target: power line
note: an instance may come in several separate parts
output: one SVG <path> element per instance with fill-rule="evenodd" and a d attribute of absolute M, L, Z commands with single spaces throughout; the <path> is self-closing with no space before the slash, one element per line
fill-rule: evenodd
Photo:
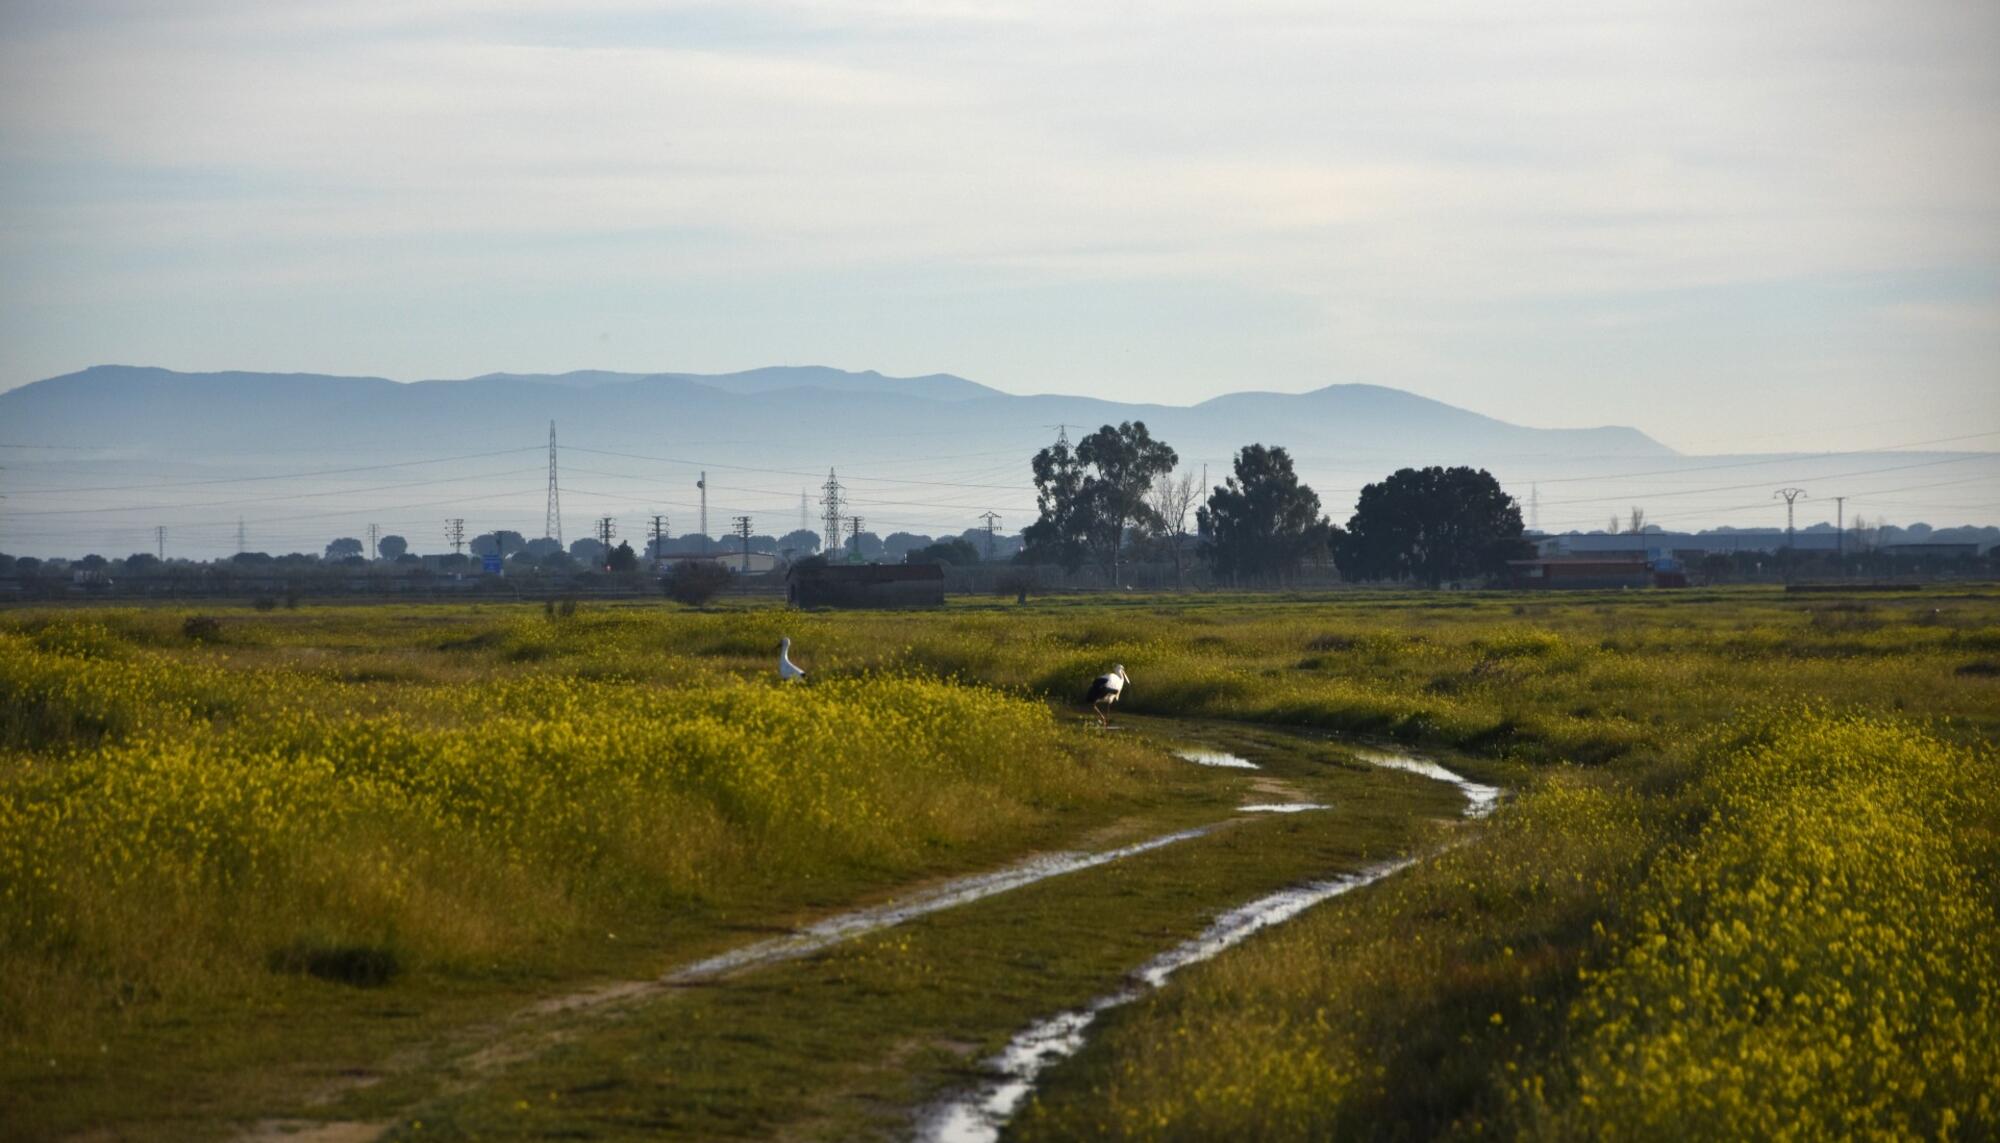
<path fill-rule="evenodd" d="M 364 495 L 368 493 L 397 489 L 466 482 L 538 471 L 534 468 L 528 468 L 346 489 L 340 489 L 178 504 L 153 504 L 64 509 L 50 509 L 11 513 L 19 517 L 155 511 L 170 511 L 337 496 Z"/>
<path fill-rule="evenodd" d="M 43 486 L 18 490 L 23 491 L 76 493 L 82 492 L 143 490 L 289 479 L 302 479 L 322 476 L 411 467 L 513 454 L 539 450 L 541 445 L 526 449 L 510 449 L 382 464 L 243 477 L 213 478 L 185 481 L 151 481 L 139 484 L 74 487 Z M 5 447 L 32 447 L 28 446 L 0 446 Z"/>
<path fill-rule="evenodd" d="M 2000 430 L 1988 430 L 1950 437 L 1856 450 L 1841 450 L 1818 453 L 1788 454 L 1762 459 L 1604 475 L 1600 476 L 1538 477 L 1536 482 L 1561 483 L 1633 478 L 1658 475 L 1677 475 L 1689 472 L 1793 463 L 1837 457 L 1896 451 L 1935 444 L 1948 443 L 2000 435 Z"/>

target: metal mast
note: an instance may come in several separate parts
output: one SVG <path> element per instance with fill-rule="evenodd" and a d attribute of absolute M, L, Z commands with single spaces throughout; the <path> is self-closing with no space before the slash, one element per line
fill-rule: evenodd
<path fill-rule="evenodd" d="M 833 469 L 829 468 L 828 478 L 822 488 L 822 499 L 825 552 L 829 558 L 839 550 L 843 502 L 841 497 L 842 489 Z"/>
<path fill-rule="evenodd" d="M 555 421 L 551 420 L 549 429 L 548 482 L 545 524 L 545 536 L 553 539 L 561 546 L 562 538 L 557 467 L 557 442 Z"/>

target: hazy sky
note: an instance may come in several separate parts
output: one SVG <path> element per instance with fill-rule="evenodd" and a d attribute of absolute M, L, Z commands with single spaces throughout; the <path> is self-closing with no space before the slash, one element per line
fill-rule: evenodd
<path fill-rule="evenodd" d="M 1872 447 L 2000 426 L 2000 7 L 1988 0 L 1222 3 L 665 2 L 0 0 L 0 389 L 102 362 L 425 377 L 586 368 L 713 371 L 807 361 L 896 373 L 951 371 L 1012 391 L 1086 390 L 1110 397 L 1187 403 L 1228 390 L 1375 381 L 1533 425 L 1635 424 L 1685 451 Z"/>

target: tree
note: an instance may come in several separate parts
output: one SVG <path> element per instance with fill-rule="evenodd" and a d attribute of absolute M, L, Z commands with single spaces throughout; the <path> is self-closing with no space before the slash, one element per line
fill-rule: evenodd
<path fill-rule="evenodd" d="M 1524 539 L 1519 507 L 1486 470 L 1434 467 L 1401 470 L 1363 489 L 1337 556 L 1343 573 L 1358 579 L 1414 579 L 1435 588 L 1447 580 L 1505 573 L 1507 560 L 1532 555 L 1532 545 Z"/>
<path fill-rule="evenodd" d="M 1073 573 L 1089 558 L 1090 506 L 1084 492 L 1086 476 L 1080 461 L 1065 438 L 1037 453 L 1030 464 L 1037 489 L 1038 520 L 1023 530 L 1025 561 L 1053 561 Z"/>
<path fill-rule="evenodd" d="M 82 557 L 77 561 L 75 566 L 86 571 L 101 571 L 108 565 L 109 561 L 101 555 L 92 552 Z"/>
<path fill-rule="evenodd" d="M 1073 571 L 1089 556 L 1099 560 L 1117 584 L 1126 532 L 1129 526 L 1158 527 L 1158 519 L 1146 496 L 1156 478 L 1172 470 L 1179 458 L 1171 446 L 1153 439 L 1142 420 L 1105 425 L 1070 448 L 1062 441 L 1038 453 L 1033 462 L 1040 518 L 1023 533 L 1031 548 L 1040 549 Z"/>
<path fill-rule="evenodd" d="M 883 545 L 879 536 L 871 531 L 862 531 L 847 538 L 842 548 L 850 557 L 861 560 L 872 560 L 880 558 L 883 553 Z"/>
<path fill-rule="evenodd" d="M 780 551 L 789 551 L 802 555 L 808 556 L 818 552 L 821 542 L 820 533 L 807 529 L 799 529 L 788 533 L 779 538 L 777 542 Z"/>
<path fill-rule="evenodd" d="M 931 536 L 903 531 L 889 533 L 883 540 L 883 551 L 885 556 L 891 559 L 906 559 L 911 554 L 922 550 L 934 543 Z"/>
<path fill-rule="evenodd" d="M 662 586 L 666 594 L 677 601 L 690 606 L 699 606 L 706 603 L 731 582 L 731 573 L 719 562 L 704 560 L 682 560 L 664 577 Z"/>
<path fill-rule="evenodd" d="M 324 551 L 324 558 L 330 562 L 337 561 L 351 555 L 361 555 L 364 551 L 364 545 L 359 539 L 348 537 L 335 539 L 327 545 Z"/>
<path fill-rule="evenodd" d="M 477 536 L 471 540 L 468 546 L 473 555 L 480 556 L 497 554 L 506 555 L 526 549 L 527 541 L 520 533 L 509 530 L 498 530 Z"/>
<path fill-rule="evenodd" d="M 555 553 L 560 553 L 564 551 L 563 545 L 557 540 L 547 537 L 527 540 L 523 549 L 526 553 L 537 558 L 544 558 Z"/>
<path fill-rule="evenodd" d="M 608 570 L 619 573 L 628 573 L 636 570 L 639 561 L 637 554 L 627 541 L 621 541 L 617 547 L 613 549 L 607 560 Z"/>
<path fill-rule="evenodd" d="M 1294 576 L 1300 563 L 1315 551 L 1323 552 L 1335 530 L 1323 515 L 1317 494 L 1297 479 L 1292 460 L 1285 449 L 1254 444 L 1240 449 L 1234 460 L 1234 475 L 1214 490 L 1196 515 L 1205 553 L 1214 561 L 1218 572 L 1235 580 L 1273 580 Z"/>
<path fill-rule="evenodd" d="M 961 538 L 952 538 L 906 554 L 903 561 L 907 564 L 931 564 L 967 566 L 979 563 L 981 558 L 978 550 Z"/>
<path fill-rule="evenodd" d="M 605 544 L 594 538 L 584 537 L 571 542 L 568 549 L 569 555 L 579 562 L 592 567 L 601 567 L 604 563 L 606 552 Z"/>
<path fill-rule="evenodd" d="M 154 574 L 161 568 L 162 562 L 153 553 L 143 552 L 138 552 L 130 555 L 124 560 L 125 570 L 128 574 Z"/>
<path fill-rule="evenodd" d="M 1197 496 L 1197 480 L 1191 470 L 1177 478 L 1166 472 L 1156 478 L 1148 494 L 1148 501 L 1159 521 L 1160 534 L 1165 541 L 1174 566 L 1177 587 L 1185 588 L 1184 567 L 1184 544 L 1188 514 L 1195 504 Z"/>
<path fill-rule="evenodd" d="M 408 541 L 400 535 L 391 534 L 380 537 L 377 543 L 377 554 L 380 558 L 392 561 L 396 560 L 408 551 Z"/>
<path fill-rule="evenodd" d="M 1126 529 L 1130 524 L 1157 528 L 1160 522 L 1146 498 L 1156 478 L 1171 471 L 1179 460 L 1173 448 L 1152 438 L 1141 420 L 1101 428 L 1077 444 L 1078 461 L 1096 470 L 1096 475 L 1088 480 L 1085 488 L 1093 501 L 1093 546 L 1102 562 L 1107 552 L 1112 581 L 1116 584 Z"/>

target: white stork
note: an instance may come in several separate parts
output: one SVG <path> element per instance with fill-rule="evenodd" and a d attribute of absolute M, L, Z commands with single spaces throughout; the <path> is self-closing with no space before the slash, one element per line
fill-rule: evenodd
<path fill-rule="evenodd" d="M 1111 672 L 1095 679 L 1086 697 L 1100 720 L 1100 725 L 1109 725 L 1103 707 L 1118 701 L 1130 681 L 1123 664 L 1114 665 Z"/>
<path fill-rule="evenodd" d="M 805 679 L 806 673 L 790 661 L 789 654 L 789 648 L 791 644 L 789 637 L 783 637 L 779 646 L 779 654 L 778 672 L 782 681 L 789 682 Z"/>

